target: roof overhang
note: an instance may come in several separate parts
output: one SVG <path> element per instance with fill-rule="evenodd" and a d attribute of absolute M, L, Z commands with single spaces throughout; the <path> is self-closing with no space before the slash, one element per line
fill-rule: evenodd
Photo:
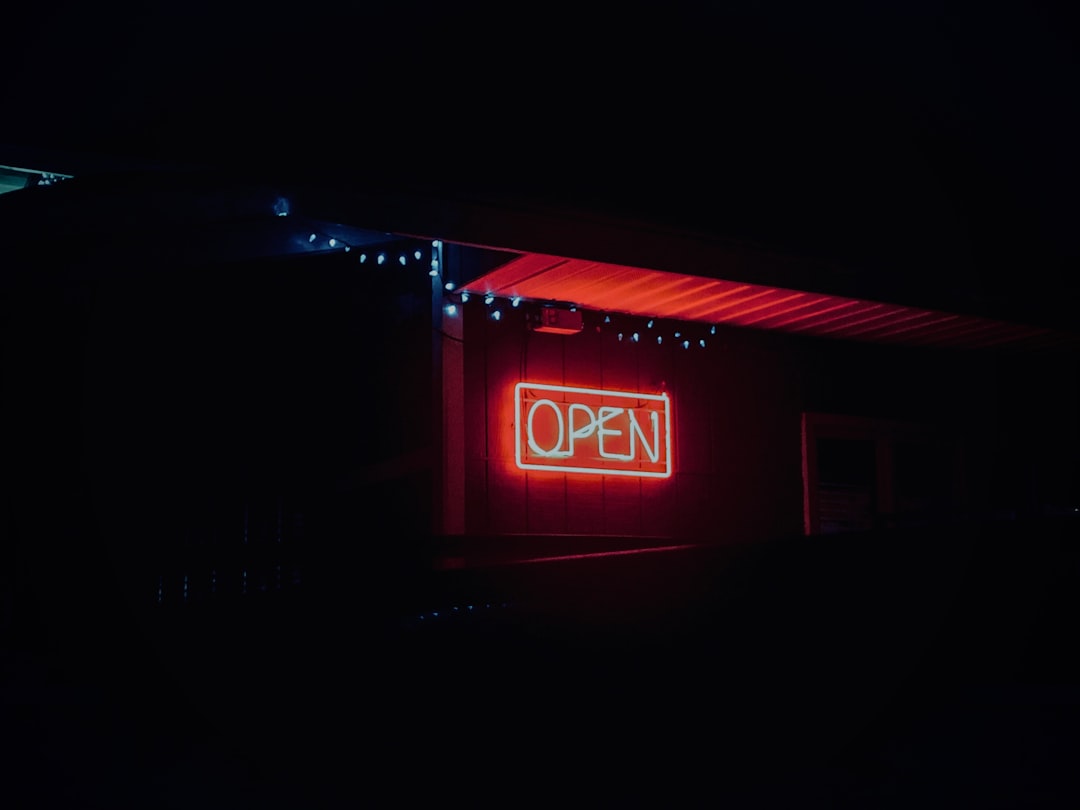
<path fill-rule="evenodd" d="M 840 338 L 935 346 L 1048 345 L 1077 340 L 1071 317 L 1025 317 L 1032 311 L 988 305 L 978 289 L 953 276 L 928 285 L 919 275 L 888 273 L 700 233 L 534 201 L 460 195 L 452 198 L 424 188 L 395 189 L 379 183 L 311 183 L 285 176 L 271 186 L 259 178 L 210 176 L 194 171 L 132 170 L 121 172 L 88 168 L 88 177 L 65 189 L 72 192 L 71 208 L 52 202 L 48 207 L 60 230 L 102 230 L 102 225 L 130 225 L 149 216 L 157 223 L 191 224 L 191 220 L 222 220 L 226 230 L 236 230 L 238 220 L 260 220 L 283 203 L 291 213 L 290 226 L 306 220 L 318 231 L 358 245 L 369 240 L 335 232 L 354 222 L 369 236 L 434 239 L 475 248 L 490 255 L 482 266 L 453 279 L 460 289 L 510 298 L 566 302 L 597 310 Z M 299 249 L 291 226 L 281 236 L 287 244 L 242 232 L 242 244 L 279 252 L 313 249 L 306 229 Z M 1063 310 L 1055 291 L 1026 284 L 1019 275 L 1012 286 L 1018 299 L 1044 302 L 1037 312 Z M 94 193 L 94 205 L 87 208 L 77 189 L 84 184 Z"/>
<path fill-rule="evenodd" d="M 986 342 L 1008 334 L 1054 340 L 1067 339 L 1076 332 L 1071 308 L 1038 268 L 1015 267 L 1004 282 L 998 269 L 982 271 L 945 256 L 927 256 L 922 264 L 899 265 L 893 260 L 852 260 L 781 249 L 735 239 L 535 201 L 464 195 L 452 198 L 433 192 L 376 187 L 300 187 L 295 188 L 295 209 L 325 221 L 360 222 L 373 229 L 507 254 L 507 260 L 522 256 L 492 276 L 484 270 L 453 279 L 459 288 L 500 290 L 576 302 L 581 305 L 624 311 L 628 295 L 646 314 L 675 317 L 685 309 L 691 318 L 751 320 L 760 328 L 776 328 L 787 317 L 809 316 L 786 324 L 790 330 L 834 329 L 824 334 L 854 336 L 855 323 L 821 322 L 823 309 L 847 304 L 854 322 L 872 306 L 881 319 L 865 324 L 868 338 L 871 326 L 912 330 L 896 333 L 910 340 L 931 334 L 931 327 L 958 337 L 962 329 L 986 333 Z M 779 299 L 795 293 L 806 296 L 786 302 L 807 308 L 791 313 L 779 308 Z M 727 294 L 714 302 L 716 312 L 690 306 L 698 299 Z M 747 313 L 739 302 L 751 303 L 757 310 Z"/>
<path fill-rule="evenodd" d="M 1038 347 L 1057 345 L 1073 337 L 1050 329 L 949 312 L 801 290 L 536 253 L 521 255 L 463 285 L 460 291 L 501 298 L 558 303 L 606 312 L 779 331 L 804 335 L 908 345 L 971 348 L 1007 345 Z"/>

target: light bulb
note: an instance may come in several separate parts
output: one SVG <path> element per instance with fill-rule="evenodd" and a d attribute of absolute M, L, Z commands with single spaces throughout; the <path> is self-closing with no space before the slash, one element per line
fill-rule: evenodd
<path fill-rule="evenodd" d="M 385 262 L 385 255 L 381 253 L 377 255 L 377 262 L 380 266 L 381 265 Z"/>
<path fill-rule="evenodd" d="M 493 294 L 489 294 L 484 298 L 485 304 L 490 305 L 494 302 L 495 298 Z"/>
<path fill-rule="evenodd" d="M 457 311 L 457 308 L 455 304 L 449 304 L 446 308 L 447 314 L 452 317 L 456 315 Z"/>

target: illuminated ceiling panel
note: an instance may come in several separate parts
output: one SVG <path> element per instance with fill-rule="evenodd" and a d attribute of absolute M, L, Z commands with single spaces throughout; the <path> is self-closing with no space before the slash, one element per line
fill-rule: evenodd
<path fill-rule="evenodd" d="M 898 305 L 612 264 L 527 253 L 462 286 L 464 291 L 506 298 L 569 303 L 592 310 L 773 330 L 817 336 L 898 344 L 971 348 L 1010 344 L 1041 346 L 1075 338 L 1051 330 L 970 316 Z"/>

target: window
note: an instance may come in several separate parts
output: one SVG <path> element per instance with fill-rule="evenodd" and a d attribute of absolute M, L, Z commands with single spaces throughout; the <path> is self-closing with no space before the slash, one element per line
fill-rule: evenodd
<path fill-rule="evenodd" d="M 915 423 L 832 414 L 803 413 L 804 530 L 807 535 L 923 525 L 949 518 L 955 510 L 961 485 L 959 444 L 939 431 Z"/>

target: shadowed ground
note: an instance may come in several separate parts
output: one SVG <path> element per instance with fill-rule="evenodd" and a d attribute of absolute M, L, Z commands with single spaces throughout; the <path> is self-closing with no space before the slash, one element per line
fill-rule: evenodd
<path fill-rule="evenodd" d="M 5 652 L 5 736 L 14 743 L 10 782 L 33 804 L 184 807 L 341 807 L 416 800 L 478 804 L 695 805 L 729 801 L 738 806 L 1070 806 L 1080 707 L 1080 681 L 1065 649 L 1075 606 L 1075 523 L 1043 522 L 989 526 L 967 532 L 928 530 L 791 541 L 748 552 L 698 551 L 414 575 L 410 582 L 388 576 L 356 597 L 340 596 L 341 576 L 316 572 L 299 587 L 235 600 L 167 608 L 106 628 L 85 646 Z"/>

